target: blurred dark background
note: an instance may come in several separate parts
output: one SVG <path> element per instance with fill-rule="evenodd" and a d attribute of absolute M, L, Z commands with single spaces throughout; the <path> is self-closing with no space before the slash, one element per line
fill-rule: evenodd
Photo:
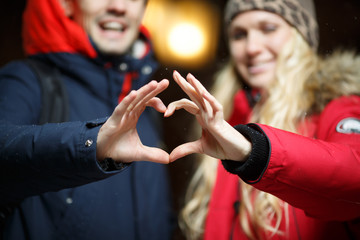
<path fill-rule="evenodd" d="M 320 45 L 319 52 L 324 54 L 329 53 L 336 47 L 341 46 L 347 48 L 353 48 L 358 49 L 360 41 L 360 0 L 344 0 L 340 1 L 334 0 L 315 0 L 317 12 L 317 17 L 320 28 Z M 22 12 L 25 6 L 26 0 L 7 0 L 2 2 L 2 6 L 0 9 L 0 32 L 1 36 L 0 41 L 0 67 L 11 60 L 23 57 L 21 41 L 21 22 Z M 219 36 L 220 40 L 218 48 L 218 60 L 228 57 L 221 36 Z M 205 0 L 220 9 L 221 14 L 226 1 L 224 0 Z M 210 68 L 206 65 L 203 69 L 199 69 L 200 72 Z M 167 1 L 180 2 L 183 0 L 169 0 Z M 221 35 L 221 30 L 218 34 Z"/>
<path fill-rule="evenodd" d="M 360 47 L 360 0 L 315 0 L 317 12 L 317 17 L 320 29 L 320 42 L 319 53 L 323 55 L 330 54 L 335 48 L 352 49 L 358 52 Z M 25 6 L 26 0 L 7 0 L 2 3 L 0 11 L 0 67 L 12 60 L 24 57 L 22 47 L 21 30 L 22 12 Z M 212 76 L 227 59 L 228 55 L 227 49 L 223 39 L 220 20 L 218 25 L 213 25 L 218 27 L 218 43 L 216 49 L 216 56 L 214 60 L 207 64 L 195 69 L 182 66 L 181 63 L 168 65 L 163 63 L 164 67 L 158 72 L 157 77 L 170 79 L 174 68 L 184 75 L 191 71 L 206 87 L 210 87 L 212 83 Z M 194 119 L 184 111 L 180 110 L 173 117 L 164 120 L 164 132 L 167 151 L 169 151 L 180 144 L 192 139 L 190 127 Z M 174 211 L 176 215 L 183 204 L 183 198 L 187 184 L 193 170 L 194 156 L 190 156 L 169 165 L 171 185 L 173 190 Z M 171 82 L 169 89 L 160 96 L 166 104 L 186 96 L 182 93 L 181 89 Z M 220 10 L 220 19 L 222 19 L 223 9 L 226 0 L 206 0 Z M 178 229 L 174 239 L 185 239 Z M 175 2 L 181 2 L 181 0 L 168 0 Z"/>

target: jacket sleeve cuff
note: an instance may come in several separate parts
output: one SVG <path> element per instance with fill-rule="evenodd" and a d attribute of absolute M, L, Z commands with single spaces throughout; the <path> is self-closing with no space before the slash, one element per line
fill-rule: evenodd
<path fill-rule="evenodd" d="M 124 169 L 126 167 L 131 165 L 131 163 L 124 163 L 120 162 L 118 163 L 114 161 L 114 160 L 110 158 L 107 158 L 102 161 L 97 161 L 97 162 L 102 169 L 104 171 L 108 172 L 120 170 Z"/>
<path fill-rule="evenodd" d="M 233 127 L 238 131 L 252 143 L 252 150 L 248 159 L 243 162 L 234 161 L 230 160 L 222 160 L 222 163 L 225 169 L 229 172 L 237 175 L 244 181 L 251 184 L 258 182 L 265 171 L 267 167 L 269 161 L 270 155 L 270 147 L 269 142 L 266 136 L 261 131 L 256 124 L 250 124 L 248 125 L 238 125 Z"/>
<path fill-rule="evenodd" d="M 101 169 L 103 172 L 110 173 L 110 172 L 113 173 L 123 169 L 130 165 L 132 164 L 130 163 L 118 163 L 113 160 L 114 159 L 108 158 L 107 158 L 102 161 L 98 161 L 95 157 L 97 167 Z M 106 118 L 102 118 L 104 119 L 99 119 L 92 121 L 86 123 L 86 127 L 92 131 L 92 129 L 95 129 L 96 136 L 97 136 L 99 129 L 105 122 L 108 119 Z M 88 140 L 86 141 L 91 141 L 89 140 Z"/>

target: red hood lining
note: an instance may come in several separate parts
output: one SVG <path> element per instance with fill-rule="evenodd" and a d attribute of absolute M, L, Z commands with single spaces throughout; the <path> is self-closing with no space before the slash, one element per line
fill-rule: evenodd
<path fill-rule="evenodd" d="M 23 47 L 26 55 L 31 55 L 41 53 L 54 53 L 58 52 L 79 53 L 91 58 L 95 58 L 97 54 L 83 28 L 75 22 L 67 17 L 64 12 L 58 1 L 54 0 L 27 0 L 26 7 L 23 16 L 23 27 L 22 31 L 23 41 Z M 150 35 L 147 29 L 142 25 L 139 31 L 148 39 Z"/>

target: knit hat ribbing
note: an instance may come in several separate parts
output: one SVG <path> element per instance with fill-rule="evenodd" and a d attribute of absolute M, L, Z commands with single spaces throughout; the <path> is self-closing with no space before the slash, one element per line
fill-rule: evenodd
<path fill-rule="evenodd" d="M 240 13 L 251 10 L 262 10 L 271 12 L 276 14 L 282 17 L 289 23 L 297 29 L 312 48 L 316 51 L 318 46 L 319 40 L 318 25 L 316 19 L 315 8 L 312 0 L 229 0 L 225 8 L 225 23 L 230 24 L 234 17 Z"/>

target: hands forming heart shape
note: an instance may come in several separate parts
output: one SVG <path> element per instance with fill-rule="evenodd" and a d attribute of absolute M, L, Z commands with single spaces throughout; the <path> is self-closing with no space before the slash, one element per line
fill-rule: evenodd
<path fill-rule="evenodd" d="M 100 129 L 97 141 L 97 159 L 111 158 L 115 161 L 121 162 L 148 161 L 166 164 L 193 153 L 205 154 L 220 159 L 229 159 L 239 161 L 243 160 L 250 154 L 251 148 L 251 143 L 224 120 L 223 113 L 223 107 L 203 86 L 193 75 L 189 74 L 184 78 L 175 70 L 173 76 L 175 81 L 188 96 L 191 100 L 187 99 L 183 99 L 170 103 L 167 108 L 160 99 L 155 96 L 162 92 L 169 86 L 169 81 L 165 79 L 159 82 L 153 81 L 144 86 L 138 90 L 134 90 L 127 95 L 115 109 L 113 113 Z M 177 109 L 184 109 L 191 114 L 195 115 L 198 122 L 202 128 L 202 135 L 198 140 L 182 144 L 178 146 L 169 154 L 163 150 L 155 147 L 150 147 L 143 145 L 138 135 L 136 127 L 138 119 L 147 106 L 153 107 L 159 112 L 164 113 L 164 117 L 170 117 Z"/>

